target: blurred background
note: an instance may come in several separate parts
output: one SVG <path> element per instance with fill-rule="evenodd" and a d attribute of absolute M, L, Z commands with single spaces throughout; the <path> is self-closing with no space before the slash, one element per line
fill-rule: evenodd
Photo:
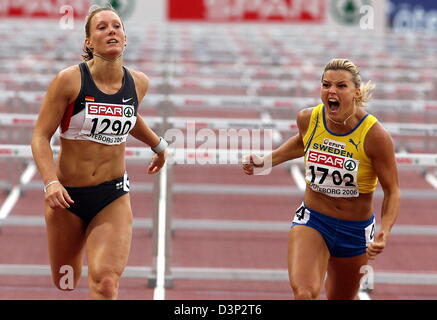
<path fill-rule="evenodd" d="M 372 80 L 375 85 L 374 98 L 367 106 L 367 111 L 376 115 L 395 140 L 402 193 L 400 216 L 384 253 L 363 272 L 363 287 L 359 299 L 437 299 L 437 124 L 437 2 L 430 0 L 127 0 L 109 2 L 120 12 L 125 24 L 128 42 L 123 64 L 150 76 L 150 89 L 138 110 L 157 134 L 168 137 L 170 129 L 178 129 L 187 138 L 205 128 L 214 134 L 213 144 L 219 149 L 218 134 L 238 130 L 261 131 L 262 142 L 271 142 L 274 149 L 296 132 L 295 118 L 298 110 L 319 104 L 320 80 L 324 66 L 332 58 L 349 58 L 360 67 L 363 83 Z M 130 176 L 132 205 L 135 217 L 132 250 L 119 292 L 119 299 L 292 299 L 286 268 L 287 235 L 291 219 L 303 196 L 302 160 L 275 167 L 269 175 L 246 177 L 237 163 L 217 163 L 218 149 L 195 149 L 185 141 L 173 141 L 172 147 L 183 152 L 158 176 L 148 176 L 146 170 L 150 155 L 146 147 L 133 139 L 128 139 L 127 168 Z M 49 83 L 60 70 L 80 62 L 84 38 L 84 20 L 90 6 L 107 2 L 86 0 L 50 0 L 28 1 L 0 0 L 0 299 L 88 299 L 86 278 L 72 293 L 60 292 L 51 284 L 44 222 L 42 182 L 32 160 L 29 145 L 36 116 Z M 158 222 L 166 221 L 165 245 L 160 247 L 157 235 Z M 236 151 L 226 145 L 221 152 L 244 153 L 245 137 L 239 137 Z M 374 208 L 378 223 L 383 193 L 378 186 Z M 199 133 L 194 144 L 198 147 L 206 141 Z M 161 204 L 165 203 L 163 220 L 159 220 Z M 164 295 L 158 296 L 156 288 L 160 286 Z M 249 134 L 252 146 L 255 138 Z M 55 136 L 54 149 L 59 144 Z"/>

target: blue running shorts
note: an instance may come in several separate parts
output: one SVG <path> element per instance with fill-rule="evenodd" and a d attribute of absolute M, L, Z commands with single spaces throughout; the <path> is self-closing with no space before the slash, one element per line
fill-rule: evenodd
<path fill-rule="evenodd" d="M 375 217 L 373 213 L 370 219 L 362 221 L 348 220 L 339 219 L 328 216 L 313 210 L 307 207 L 303 203 L 296 211 L 291 227 L 299 225 L 303 225 L 313 228 L 319 232 L 325 240 L 331 256 L 338 257 L 353 257 L 365 253 L 368 243 L 373 242 L 375 234 Z"/>

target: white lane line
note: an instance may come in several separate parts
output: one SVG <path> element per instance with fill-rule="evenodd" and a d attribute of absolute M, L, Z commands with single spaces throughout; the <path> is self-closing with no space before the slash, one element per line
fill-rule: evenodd
<path fill-rule="evenodd" d="M 32 160 L 27 166 L 20 177 L 20 184 L 15 186 L 11 191 L 0 209 L 0 220 L 6 218 L 12 210 L 18 200 L 20 196 L 21 187 L 27 185 L 31 181 L 37 170 L 35 163 Z M 50 146 L 53 147 L 55 141 L 59 135 L 57 130 L 52 137 L 50 142 Z"/>
<path fill-rule="evenodd" d="M 165 300 L 165 281 L 166 251 L 166 205 L 167 177 L 167 161 L 164 165 L 160 171 L 160 196 L 159 200 L 158 223 L 158 234 L 157 241 L 158 241 L 157 256 L 156 286 L 154 290 L 153 300 Z"/>
<path fill-rule="evenodd" d="M 290 171 L 295 182 L 297 186 L 300 190 L 305 190 L 306 186 L 305 178 L 300 170 L 298 165 L 294 165 L 294 164 L 290 167 Z"/>
<path fill-rule="evenodd" d="M 12 210 L 18 200 L 20 196 L 20 192 L 21 186 L 28 184 L 33 177 L 36 172 L 36 167 L 34 163 L 30 162 L 20 177 L 20 184 L 13 187 L 13 188 L 4 202 L 0 209 L 0 219 L 6 218 Z"/>
<path fill-rule="evenodd" d="M 430 184 L 436 189 L 437 189 L 437 180 L 436 176 L 430 173 L 427 173 L 425 176 L 426 181 Z"/>

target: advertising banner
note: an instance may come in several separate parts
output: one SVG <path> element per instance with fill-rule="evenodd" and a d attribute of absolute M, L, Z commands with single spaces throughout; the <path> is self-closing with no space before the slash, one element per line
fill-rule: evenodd
<path fill-rule="evenodd" d="M 196 22 L 253 23 L 284 23 L 307 24 L 345 28 L 356 28 L 376 30 L 383 30 L 386 26 L 386 0 L 189 0 L 167 0 L 167 20 L 171 22 L 189 21 Z"/>
<path fill-rule="evenodd" d="M 64 21 L 75 21 L 76 23 L 82 23 L 87 15 L 91 6 L 95 4 L 100 6 L 104 6 L 109 3 L 120 15 L 126 25 L 131 25 L 140 27 L 150 23 L 166 23 L 165 10 L 167 0 L 71 0 L 0 0 L 0 19 L 10 18 L 15 19 L 21 19 L 28 23 L 35 20 L 50 20 L 55 23 L 60 20 Z"/>
<path fill-rule="evenodd" d="M 437 0 L 390 0 L 389 5 L 389 23 L 390 27 L 397 31 L 423 31 L 437 33 Z"/>
<path fill-rule="evenodd" d="M 141 27 L 151 23 L 183 22 L 208 23 L 257 23 L 262 24 L 269 23 L 313 25 L 318 25 L 323 27 L 356 28 L 367 30 L 383 30 L 387 25 L 387 0 L 110 0 L 0 0 L 0 18 L 24 18 L 29 22 L 28 18 L 56 19 L 73 17 L 78 21 L 83 21 L 89 9 L 92 4 L 104 5 L 109 2 L 120 14 L 126 24 Z M 395 15 L 399 10 L 397 5 L 404 2 L 431 3 L 437 2 L 433 0 L 420 0 L 416 1 L 398 0 L 392 0 L 395 4 L 391 19 L 398 21 Z M 432 18 L 432 11 L 428 11 L 427 15 Z M 401 17 L 405 17 L 405 12 L 401 10 Z M 432 24 L 433 19 L 428 20 L 427 24 Z M 429 5 L 424 5 L 426 11 Z"/>
<path fill-rule="evenodd" d="M 58 19 L 63 14 L 70 12 L 76 18 L 83 18 L 85 17 L 92 2 L 91 0 L 34 0 L 30 1 L 26 0 L 0 0 L 0 18 L 23 18 L 27 19 L 32 18 L 41 18 Z"/>
<path fill-rule="evenodd" d="M 190 20 L 194 21 L 215 22 L 311 22 L 320 23 L 325 21 L 325 11 L 326 0 L 192 0 L 188 1 L 184 0 L 168 0 L 168 20 L 173 21 Z"/>

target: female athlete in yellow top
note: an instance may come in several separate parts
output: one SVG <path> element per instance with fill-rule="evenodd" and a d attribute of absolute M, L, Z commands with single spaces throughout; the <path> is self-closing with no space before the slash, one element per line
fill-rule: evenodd
<path fill-rule="evenodd" d="M 326 66 L 322 76 L 321 93 L 322 104 L 315 107 L 299 111 L 296 122 L 300 131 L 269 155 L 272 166 L 304 156 L 306 188 L 303 202 L 296 211 L 289 234 L 288 264 L 290 284 L 296 299 L 318 299 L 324 282 L 327 299 L 354 299 L 359 288 L 361 276 L 360 269 L 384 250 L 389 235 L 398 215 L 400 196 L 400 192 L 395 154 L 392 139 L 375 117 L 369 114 L 362 108 L 364 103 L 370 99 L 373 86 L 369 83 L 363 85 L 357 68 L 351 61 L 344 59 L 333 59 Z M 384 195 L 381 211 L 381 228 L 375 237 L 375 218 L 373 212 L 373 195 L 379 179 Z M 243 166 L 244 173 L 251 175 L 254 173 L 254 168 L 263 166 L 267 159 L 252 154 L 248 156 Z"/>

